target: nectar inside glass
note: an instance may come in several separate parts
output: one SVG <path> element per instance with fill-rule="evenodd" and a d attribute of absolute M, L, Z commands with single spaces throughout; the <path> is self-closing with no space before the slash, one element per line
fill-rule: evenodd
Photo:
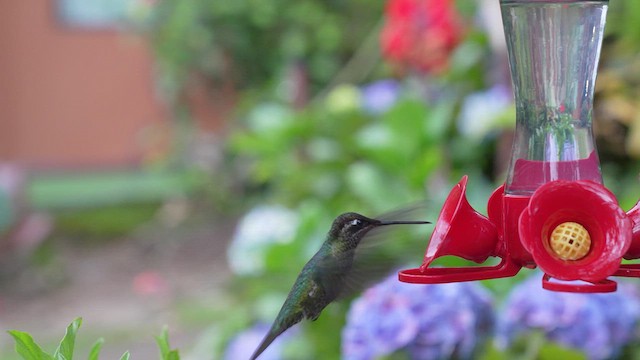
<path fill-rule="evenodd" d="M 501 6 L 516 104 L 516 128 L 511 160 L 505 188 L 506 194 L 530 196 L 540 186 L 552 180 L 588 180 L 603 183 L 592 128 L 593 93 L 604 28 L 608 1 L 532 0 L 501 0 Z"/>

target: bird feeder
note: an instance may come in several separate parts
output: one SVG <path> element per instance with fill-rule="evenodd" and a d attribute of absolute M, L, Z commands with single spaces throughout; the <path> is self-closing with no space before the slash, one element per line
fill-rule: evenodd
<path fill-rule="evenodd" d="M 431 284 L 513 277 L 523 268 L 539 268 L 543 271 L 542 286 L 549 290 L 587 293 L 616 291 L 616 285 L 611 276 L 640 277 L 640 265 L 622 263 L 622 259 L 640 259 L 640 202 L 627 212 L 621 209 L 615 197 L 603 184 L 592 128 L 593 94 L 608 4 L 608 0 L 500 0 L 516 106 L 515 137 L 506 182 L 492 193 L 488 201 L 486 217 L 469 206 L 465 193 L 468 179 L 465 175 L 449 194 L 443 206 L 420 267 L 401 271 L 398 276 L 402 282 Z M 480 264 L 492 256 L 502 259 L 497 266 L 431 267 L 434 259 L 447 255 L 457 256 Z"/>

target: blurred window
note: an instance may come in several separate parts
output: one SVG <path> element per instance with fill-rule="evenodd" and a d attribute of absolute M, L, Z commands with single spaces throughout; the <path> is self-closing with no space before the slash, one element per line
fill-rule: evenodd
<path fill-rule="evenodd" d="M 126 20 L 128 12 L 134 1 L 135 0 L 57 0 L 57 15 L 61 22 L 67 26 L 91 29 L 107 29 L 116 28 Z"/>

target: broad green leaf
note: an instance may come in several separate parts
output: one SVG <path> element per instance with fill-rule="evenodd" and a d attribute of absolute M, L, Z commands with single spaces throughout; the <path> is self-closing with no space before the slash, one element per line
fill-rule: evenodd
<path fill-rule="evenodd" d="M 15 342 L 15 351 L 25 360 L 53 360 L 53 357 L 52 357 L 41 349 L 39 345 L 35 342 L 30 334 L 26 332 L 12 330 L 7 332 L 14 338 Z"/>
<path fill-rule="evenodd" d="M 96 341 L 96 342 L 91 349 L 90 354 L 89 352 L 88 360 L 98 360 L 99 358 L 99 354 L 105 339 L 101 338 Z"/>
<path fill-rule="evenodd" d="M 129 351 L 126 351 L 122 356 L 120 359 L 121 360 L 128 360 L 130 359 L 130 355 Z"/>
<path fill-rule="evenodd" d="M 72 360 L 74 351 L 76 335 L 78 330 L 81 326 L 82 320 L 81 318 L 76 318 L 67 328 L 66 332 L 58 347 L 54 353 L 54 358 L 57 360 Z"/>

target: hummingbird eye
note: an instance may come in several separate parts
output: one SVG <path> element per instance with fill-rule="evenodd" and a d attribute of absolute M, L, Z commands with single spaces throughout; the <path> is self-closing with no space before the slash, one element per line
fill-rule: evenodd
<path fill-rule="evenodd" d="M 354 226 L 360 226 L 362 223 L 363 222 L 359 219 L 355 219 L 351 221 L 351 225 Z"/>

